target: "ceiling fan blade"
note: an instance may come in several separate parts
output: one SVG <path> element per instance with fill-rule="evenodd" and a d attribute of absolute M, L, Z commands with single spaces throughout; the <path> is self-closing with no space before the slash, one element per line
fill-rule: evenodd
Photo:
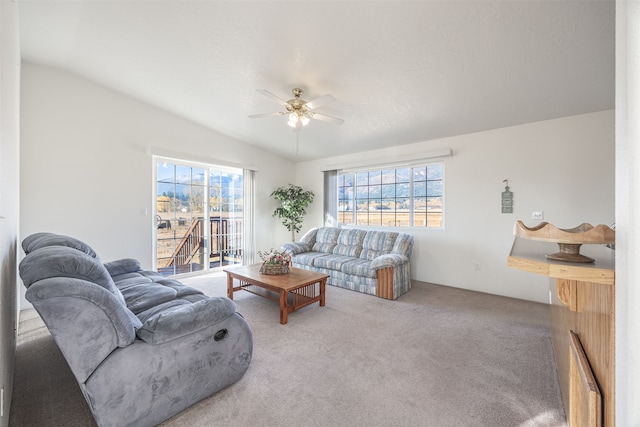
<path fill-rule="evenodd" d="M 342 119 L 326 115 L 325 114 L 313 113 L 312 118 L 331 123 L 340 125 L 340 124 L 344 123 L 344 120 Z"/>
<path fill-rule="evenodd" d="M 320 97 L 306 103 L 305 106 L 309 109 L 314 109 L 332 102 L 335 102 L 336 100 L 332 95 L 328 94 L 327 94 Z"/>
<path fill-rule="evenodd" d="M 284 106 L 288 106 L 289 104 L 284 100 L 265 89 L 257 89 L 257 93 L 258 92 L 269 98 L 273 100 L 279 104 Z"/>
<path fill-rule="evenodd" d="M 255 118 L 269 117 L 268 116 L 282 115 L 287 114 L 284 112 L 273 112 L 269 113 L 266 113 L 251 115 L 247 117 L 254 119 Z"/>

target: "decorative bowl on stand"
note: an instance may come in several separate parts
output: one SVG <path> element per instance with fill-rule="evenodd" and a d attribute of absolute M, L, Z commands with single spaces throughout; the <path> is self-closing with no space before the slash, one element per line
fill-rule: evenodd
<path fill-rule="evenodd" d="M 549 259 L 560 261 L 580 263 L 591 263 L 595 261 L 593 258 L 580 254 L 580 247 L 584 244 L 611 244 L 615 243 L 615 231 L 606 225 L 601 224 L 594 227 L 590 224 L 584 223 L 572 229 L 560 229 L 549 223 L 543 222 L 533 227 L 527 227 L 519 219 L 514 226 L 514 235 L 524 238 L 534 240 L 557 243 L 559 247 L 559 252 L 545 255 Z"/>

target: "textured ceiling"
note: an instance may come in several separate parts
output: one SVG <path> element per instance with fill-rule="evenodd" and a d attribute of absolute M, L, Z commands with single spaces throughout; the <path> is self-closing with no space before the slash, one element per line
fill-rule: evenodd
<path fill-rule="evenodd" d="M 235 138 L 298 161 L 422 141 L 548 119 L 614 108 L 614 1 L 348 1 L 103 1 L 19 0 L 19 12 L 23 60 L 60 67 Z M 306 101 L 330 92 L 338 100 L 315 111 L 344 119 L 342 126 L 314 120 L 297 135 L 290 130 L 283 115 L 250 120 L 249 115 L 279 110 L 278 105 L 255 90 L 264 88 L 287 100 L 293 87 L 303 88 Z M 296 156 L 296 136 L 301 148 Z"/>

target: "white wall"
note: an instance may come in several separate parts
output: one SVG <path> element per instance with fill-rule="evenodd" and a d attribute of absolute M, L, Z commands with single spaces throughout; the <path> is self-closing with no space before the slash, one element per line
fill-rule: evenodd
<path fill-rule="evenodd" d="M 322 167 L 368 160 L 374 163 L 412 156 L 418 157 L 441 148 L 452 148 L 453 156 L 446 159 L 446 230 L 411 229 L 416 238 L 411 276 L 418 280 L 543 302 L 548 300 L 546 279 L 508 268 L 505 261 L 512 243 L 512 228 L 516 219 L 523 219 L 529 226 L 539 222 L 529 219 L 532 210 L 543 210 L 546 220 L 560 227 L 572 227 L 583 222 L 610 224 L 614 222 L 614 111 L 607 111 L 535 123 L 350 155 L 332 157 L 295 165 L 288 161 L 57 69 L 26 63 L 22 70 L 21 236 L 45 230 L 73 235 L 93 245 L 106 260 L 127 256 L 140 259 L 145 268 L 152 268 L 152 216 L 142 216 L 140 210 L 153 207 L 151 153 L 174 154 L 188 159 L 256 166 L 259 170 L 256 182 L 256 246 L 261 249 L 276 246 L 289 239 L 287 231 L 271 214 L 275 205 L 268 195 L 275 188 L 293 181 L 316 194 L 316 201 L 311 206 L 302 231 L 322 224 Z M 514 194 L 514 214 L 501 214 L 500 195 L 504 188 L 503 179 L 507 179 Z M 481 270 L 473 269 L 478 262 Z"/>
<path fill-rule="evenodd" d="M 640 2 L 626 1 L 616 1 L 616 220 L 617 228 L 616 253 L 616 424 L 622 426 L 640 426 L 640 354 L 640 341 L 637 336 L 640 329 L 640 267 L 638 260 L 640 253 L 640 153 L 640 124 L 638 120 L 640 116 Z"/>
<path fill-rule="evenodd" d="M 505 263 L 513 241 L 512 231 L 515 221 L 521 219 L 529 226 L 541 222 L 529 219 L 533 210 L 544 210 L 544 220 L 563 228 L 573 227 L 583 222 L 611 225 L 614 221 L 614 111 L 611 110 L 436 140 L 351 155 L 338 156 L 297 164 L 296 183 L 304 188 L 313 190 L 321 201 L 323 194 L 323 178 L 321 170 L 329 166 L 369 161 L 373 164 L 411 157 L 422 158 L 427 153 L 451 147 L 454 156 L 445 159 L 445 230 L 397 229 L 410 232 L 416 237 L 412 260 L 412 279 L 540 302 L 548 302 L 548 282 L 546 278 L 508 268 Z M 514 214 L 501 214 L 501 193 L 504 189 L 503 179 L 508 179 L 510 188 L 514 195 Z M 304 224 L 304 230 L 323 224 L 322 203 L 314 203 Z M 480 271 L 474 269 L 474 263 L 480 263 Z"/>
<path fill-rule="evenodd" d="M 17 306 L 16 261 L 19 214 L 19 101 L 20 75 L 20 57 L 17 6 L 16 2 L 0 1 L 0 8 L 0 336 L 0 387 L 4 399 L 0 403 L 0 426 L 8 426 L 10 404 L 12 396 L 13 376 L 15 362 Z"/>
<path fill-rule="evenodd" d="M 48 231 L 71 235 L 87 242 L 107 261 L 123 257 L 132 257 L 140 260 L 144 268 L 152 268 L 152 245 L 154 222 L 151 214 L 144 216 L 140 211 L 146 207 L 152 213 L 155 200 L 152 190 L 153 154 L 171 155 L 188 160 L 256 167 L 256 212 L 268 212 L 270 215 L 256 215 L 256 245 L 258 249 L 276 246 L 290 238 L 286 229 L 270 216 L 277 204 L 268 197 L 274 188 L 294 181 L 295 168 L 292 162 L 178 117 L 58 69 L 24 62 L 22 69 L 21 218 L 20 238 L 35 232 Z"/>

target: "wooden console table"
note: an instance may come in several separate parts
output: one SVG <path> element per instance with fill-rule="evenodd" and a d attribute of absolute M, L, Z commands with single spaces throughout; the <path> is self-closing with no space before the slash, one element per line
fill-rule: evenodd
<path fill-rule="evenodd" d="M 584 245 L 581 251 L 596 260 L 593 264 L 568 263 L 549 260 L 544 255 L 557 251 L 557 244 L 530 240 L 516 237 L 507 262 L 508 266 L 528 272 L 544 275 L 550 278 L 551 320 L 551 334 L 561 391 L 568 422 L 571 427 L 595 426 L 615 427 L 615 251 L 602 245 Z"/>

